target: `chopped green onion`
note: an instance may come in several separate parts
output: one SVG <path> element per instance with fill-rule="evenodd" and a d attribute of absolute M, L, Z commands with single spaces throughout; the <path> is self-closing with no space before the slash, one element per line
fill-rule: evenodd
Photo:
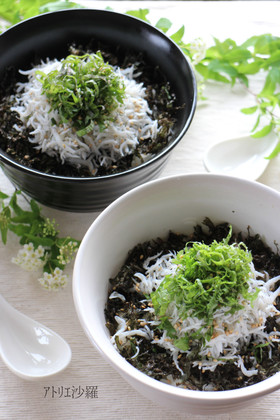
<path fill-rule="evenodd" d="M 75 128 L 79 136 L 83 136 L 93 130 L 94 124 L 98 124 L 102 128 L 105 122 L 113 119 L 111 114 L 123 100 L 125 92 L 124 84 L 121 79 L 115 72 L 113 67 L 109 64 L 104 62 L 102 55 L 99 52 L 95 54 L 86 54 L 82 56 L 70 55 L 62 61 L 62 66 L 60 70 L 53 70 L 46 74 L 41 71 L 37 71 L 37 76 L 42 84 L 42 93 L 46 95 L 52 110 L 58 111 L 59 119 L 55 124 L 60 124 L 64 123 L 69 124 Z"/>
<path fill-rule="evenodd" d="M 244 243 L 238 243 L 228 244 L 232 233 L 230 229 L 228 236 L 220 242 L 214 241 L 209 245 L 198 242 L 187 243 L 185 249 L 179 252 L 173 262 L 178 265 L 175 275 L 167 275 L 155 292 L 150 293 L 155 312 L 161 321 L 160 329 L 167 329 L 171 338 L 175 339 L 174 343 L 182 350 L 188 350 L 190 339 L 199 339 L 209 341 L 211 337 L 213 328 L 213 315 L 217 309 L 224 307 L 228 313 L 233 313 L 243 308 L 240 302 L 240 296 L 251 302 L 257 297 L 258 291 L 252 295 L 248 292 L 251 269 L 252 256 Z M 170 303 L 175 303 L 180 317 L 183 321 L 189 316 L 204 320 L 204 325 L 209 327 L 209 334 L 203 337 L 198 331 L 190 336 L 177 337 L 176 332 L 168 320 L 168 311 Z"/>

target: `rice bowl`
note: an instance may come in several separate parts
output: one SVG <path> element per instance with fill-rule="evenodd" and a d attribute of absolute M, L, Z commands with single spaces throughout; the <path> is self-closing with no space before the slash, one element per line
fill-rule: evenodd
<path fill-rule="evenodd" d="M 134 387 L 142 394 L 153 401 L 170 409 L 186 411 L 196 414 L 213 415 L 240 409 L 255 402 L 259 398 L 280 388 L 280 375 L 277 373 L 261 382 L 243 388 L 226 391 L 199 391 L 179 388 L 156 380 L 139 371 L 124 359 L 113 346 L 107 329 L 104 311 L 109 289 L 109 279 L 117 274 L 124 262 L 128 251 L 138 244 L 157 237 L 166 237 L 169 231 L 180 232 L 188 232 L 207 215 L 215 223 L 229 221 L 235 231 L 246 232 L 249 224 L 253 234 L 258 233 L 268 246 L 274 250 L 279 234 L 275 229 L 280 201 L 279 193 L 260 184 L 230 177 L 207 174 L 195 174 L 167 178 L 147 183 L 122 196 L 108 207 L 94 222 L 84 237 L 75 262 L 73 282 L 73 293 L 76 309 L 82 326 L 90 340 L 106 360 Z"/>
<path fill-rule="evenodd" d="M 136 55 L 143 54 L 149 69 L 159 69 L 164 79 L 169 83 L 176 97 L 176 120 L 170 137 L 162 149 L 147 156 L 129 168 L 125 167 L 123 172 L 103 174 L 97 177 L 87 176 L 47 173 L 41 170 L 44 165 L 44 157 L 37 158 L 37 168 L 28 167 L 27 163 L 28 151 L 24 154 L 21 162 L 17 162 L 3 147 L 3 133 L 7 130 L 5 118 L 2 122 L 0 140 L 1 152 L 0 157 L 3 170 L 7 176 L 17 187 L 42 204 L 63 210 L 74 211 L 100 211 L 116 198 L 133 187 L 153 178 L 159 174 L 173 149 L 186 133 L 192 120 L 196 105 L 196 84 L 193 71 L 187 58 L 175 43 L 160 31 L 134 17 L 109 11 L 89 9 L 72 9 L 40 15 L 22 22 L 5 31 L 0 37 L 1 63 L 0 67 L 1 83 L 1 92 L 7 94 L 7 87 L 12 79 L 16 77 L 16 82 L 22 83 L 26 81 L 27 76 L 19 73 L 31 70 L 36 64 L 54 60 L 61 60 L 69 55 L 69 47 L 80 44 L 85 51 L 98 52 L 100 45 L 107 46 L 108 51 L 113 51 L 123 62 L 129 51 Z M 89 159 L 86 151 L 86 159 L 90 170 L 96 171 L 95 162 Z M 60 166 L 55 159 L 53 164 L 55 170 L 60 170 Z M 49 147 L 45 142 L 41 147 Z M 21 116 L 24 120 L 24 109 Z M 20 99 L 18 105 L 22 106 Z"/>

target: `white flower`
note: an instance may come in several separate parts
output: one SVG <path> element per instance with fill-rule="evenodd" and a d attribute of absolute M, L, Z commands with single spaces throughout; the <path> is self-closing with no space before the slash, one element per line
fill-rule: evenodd
<path fill-rule="evenodd" d="M 277 135 L 280 135 L 280 119 L 278 119 L 277 121 L 276 119 L 276 124 L 274 129 Z"/>
<path fill-rule="evenodd" d="M 65 265 L 69 263 L 71 260 L 74 254 L 77 250 L 78 249 L 78 245 L 77 242 L 75 242 L 71 241 L 64 245 L 61 245 L 59 251 L 59 255 L 57 258 L 60 263 L 61 264 Z"/>
<path fill-rule="evenodd" d="M 189 48 L 192 57 L 192 61 L 194 65 L 198 64 L 199 62 L 205 58 L 206 50 L 206 44 L 201 38 L 197 38 L 190 43 Z"/>
<path fill-rule="evenodd" d="M 24 269 L 28 271 L 36 271 L 43 267 L 45 263 L 45 261 L 44 257 L 45 251 L 44 249 L 41 245 L 37 247 L 39 248 L 34 249 L 34 245 L 31 243 L 27 244 L 25 244 L 22 249 L 20 249 L 17 255 L 17 256 L 12 258 L 12 262 L 18 265 Z"/>
<path fill-rule="evenodd" d="M 43 273 L 43 277 L 38 279 L 39 283 L 47 290 L 51 291 L 56 291 L 64 287 L 67 283 L 67 275 L 63 274 L 63 271 L 57 267 L 56 267 L 53 273 L 49 273 L 45 272 Z"/>

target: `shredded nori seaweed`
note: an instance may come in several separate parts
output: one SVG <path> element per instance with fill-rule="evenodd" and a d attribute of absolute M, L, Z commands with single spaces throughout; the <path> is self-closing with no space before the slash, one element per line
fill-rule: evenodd
<path fill-rule="evenodd" d="M 249 357 L 254 354 L 258 361 L 258 374 L 250 377 L 245 376 L 237 366 L 232 363 L 217 366 L 214 372 L 201 370 L 197 367 L 192 367 L 186 355 L 182 353 L 179 360 L 179 366 L 185 373 L 183 378 L 175 365 L 172 356 L 164 349 L 143 338 L 136 342 L 140 350 L 137 357 L 131 358 L 135 353 L 134 337 L 124 346 L 119 346 L 119 350 L 122 356 L 126 358 L 129 363 L 146 374 L 158 380 L 166 380 L 170 374 L 179 385 L 192 390 L 208 390 L 207 385 L 210 385 L 211 389 L 219 391 L 237 389 L 257 383 L 273 375 L 280 370 L 280 347 L 276 343 L 272 349 L 272 357 L 269 359 L 267 347 L 255 348 L 252 343 L 247 347 L 241 350 L 241 355 L 247 369 L 253 367 Z M 143 294 L 135 290 L 133 276 L 136 272 L 146 273 L 142 265 L 145 259 L 155 255 L 159 252 L 167 253 L 171 250 L 177 252 L 185 247 L 186 242 L 197 241 L 209 244 L 215 240 L 220 241 L 228 236 L 229 230 L 229 223 L 223 223 L 214 225 L 209 218 L 206 218 L 201 225 L 196 225 L 192 233 L 188 235 L 171 232 L 165 240 L 159 238 L 137 245 L 130 251 L 124 264 L 115 278 L 110 279 L 111 287 L 109 295 L 113 290 L 125 296 L 125 303 L 119 299 L 108 299 L 105 311 L 106 325 L 111 335 L 116 332 L 118 325 L 115 319 L 116 314 L 128 320 L 128 324 L 131 329 L 139 328 L 139 319 L 147 317 L 147 312 L 143 312 L 146 304 L 140 302 L 144 299 Z M 243 241 L 252 253 L 254 266 L 259 271 L 266 271 L 271 278 L 280 274 L 280 258 L 277 247 L 275 252 L 265 245 L 259 235 L 251 235 L 249 227 L 246 236 L 240 233 L 233 234 L 230 243 Z M 275 318 L 269 317 L 266 323 L 266 332 L 272 332 L 279 331 L 279 324 L 275 323 Z M 280 298 L 277 297 L 275 306 L 280 311 Z M 275 285 L 275 289 L 279 286 L 279 282 Z"/>

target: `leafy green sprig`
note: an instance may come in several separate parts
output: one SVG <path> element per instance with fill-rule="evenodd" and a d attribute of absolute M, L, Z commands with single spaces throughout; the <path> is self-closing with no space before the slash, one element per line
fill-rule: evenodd
<path fill-rule="evenodd" d="M 277 136 L 280 140 L 280 38 L 271 34 L 264 34 L 257 36 L 252 36 L 244 42 L 240 44 L 229 38 L 223 41 L 221 41 L 214 37 L 214 45 L 208 48 L 203 47 L 203 41 L 199 39 L 186 43 L 184 42 L 185 28 L 183 24 L 175 33 L 169 34 L 172 24 L 168 19 L 162 18 L 154 25 L 159 29 L 168 34 L 173 40 L 189 58 L 193 64 L 195 70 L 198 77 L 198 87 L 199 99 L 206 99 L 203 95 L 204 86 L 207 81 L 212 80 L 216 82 L 233 86 L 238 82 L 252 95 L 253 101 L 252 106 L 240 109 L 246 115 L 256 114 L 256 120 L 251 132 L 252 137 L 259 138 L 263 137 L 274 131 Z M 254 93 L 250 88 L 250 78 L 258 74 L 262 74 L 264 79 L 263 87 L 260 92 Z M 150 23 L 148 17 L 149 9 L 141 9 L 137 11 L 126 12 Z M 280 142 L 279 142 L 272 153 L 266 158 L 271 159 L 277 156 L 280 151 Z"/>
<path fill-rule="evenodd" d="M 51 220 L 42 215 L 40 208 L 34 199 L 28 201 L 29 206 L 28 210 L 23 209 L 18 202 L 18 196 L 22 194 L 18 189 L 10 196 L 0 191 L 1 208 L 0 215 L 0 229 L 2 242 L 6 245 L 9 231 L 20 237 L 19 242 L 24 248 L 20 251 L 17 258 L 13 258 L 13 262 L 17 263 L 28 270 L 42 268 L 43 272 L 51 276 L 55 275 L 57 281 L 67 265 L 71 261 L 79 246 L 80 241 L 70 237 L 59 237 L 59 233 L 55 220 Z M 50 283 L 46 288 L 52 288 L 52 284 Z M 48 280 L 53 280 L 50 276 Z M 63 276 L 63 283 L 65 278 Z"/>
<path fill-rule="evenodd" d="M 215 312 L 221 308 L 225 308 L 226 312 L 232 314 L 244 308 L 240 302 L 240 296 L 251 303 L 257 296 L 258 290 L 254 293 L 248 293 L 249 286 L 248 282 L 250 278 L 252 257 L 245 244 L 241 243 L 228 244 L 232 234 L 230 229 L 228 236 L 220 242 L 214 241 L 209 245 L 199 242 L 187 243 L 185 249 L 179 252 L 173 262 L 178 265 L 175 275 L 167 275 L 156 291 L 152 292 L 150 297 L 156 314 L 161 321 L 160 328 L 167 330 L 170 337 L 174 339 L 174 343 L 179 349 L 188 350 L 190 341 L 196 339 L 209 341 L 214 328 L 213 321 Z M 203 320 L 204 327 L 208 327 L 208 332 L 205 336 L 200 330 L 182 337 L 178 336 L 177 332 L 169 320 L 169 309 L 172 304 L 176 305 L 180 319 L 184 320 L 188 317 L 196 317 Z"/>
<path fill-rule="evenodd" d="M 42 13 L 55 11 L 57 10 L 75 8 L 83 8 L 83 6 L 77 3 L 66 0 L 48 1 L 50 0 L 1 0 L 0 5 L 0 17 L 7 22 L 7 27 L 15 24 L 21 21 Z"/>
<path fill-rule="evenodd" d="M 83 136 L 93 130 L 95 124 L 98 124 L 101 129 L 105 126 L 106 122 L 112 120 L 112 113 L 123 100 L 125 92 L 125 88 L 121 79 L 115 72 L 112 66 L 105 62 L 100 52 L 94 54 L 86 54 L 81 56 L 73 55 L 69 55 L 66 59 L 62 60 L 62 66 L 60 70 L 54 70 L 46 74 L 41 71 L 37 71 L 37 76 L 42 84 L 42 91 L 47 97 L 52 109 L 57 111 L 59 115 L 59 121 L 55 121 L 56 124 L 67 123 L 72 125 L 77 131 L 77 136 Z"/>
<path fill-rule="evenodd" d="M 257 114 L 256 121 L 252 129 L 252 137 L 259 138 L 268 134 L 274 129 L 278 134 L 280 122 L 279 116 L 280 98 L 280 38 L 270 34 L 266 34 L 258 36 L 253 36 L 238 46 L 234 40 L 226 39 L 223 43 L 214 37 L 215 45 L 206 50 L 205 58 L 194 67 L 203 76 L 205 80 L 210 79 L 233 85 L 238 81 L 251 93 L 255 100 L 255 104 L 241 110 L 244 114 Z M 258 73 L 263 73 L 264 77 L 264 83 L 260 93 L 254 94 L 249 88 L 249 77 Z M 279 145 L 270 157 L 274 157 L 279 151 Z"/>

